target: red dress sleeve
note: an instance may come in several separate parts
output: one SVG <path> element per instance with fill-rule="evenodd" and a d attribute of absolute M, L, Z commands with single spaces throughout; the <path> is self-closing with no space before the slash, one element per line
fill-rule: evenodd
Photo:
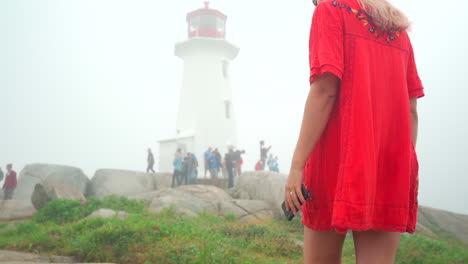
<path fill-rule="evenodd" d="M 313 16 L 309 42 L 310 83 L 316 80 L 316 78 L 326 72 L 334 74 L 341 80 L 343 75 L 344 67 L 344 44 L 343 19 L 338 9 L 333 7 L 329 2 L 321 2 L 315 9 Z"/>
<path fill-rule="evenodd" d="M 408 93 L 410 98 L 414 97 L 419 98 L 424 96 L 424 89 L 418 73 L 415 61 L 414 53 L 413 48 L 410 41 L 408 39 L 409 43 L 408 59 L 407 74 L 407 79 Z"/>

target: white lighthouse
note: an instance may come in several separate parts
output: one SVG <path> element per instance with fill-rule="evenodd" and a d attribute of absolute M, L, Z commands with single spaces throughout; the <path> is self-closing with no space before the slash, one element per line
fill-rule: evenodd
<path fill-rule="evenodd" d="M 172 159 L 177 148 L 181 148 L 183 153 L 190 152 L 195 153 L 199 161 L 201 173 L 203 169 L 203 154 L 209 147 L 218 148 L 221 153 L 225 153 L 229 146 L 237 146 L 237 136 L 233 101 L 229 70 L 229 64 L 238 54 L 239 48 L 226 40 L 226 24 L 227 16 L 219 11 L 209 7 L 209 2 L 205 2 L 205 7 L 194 11 L 187 14 L 188 31 L 188 39 L 175 45 L 175 55 L 183 60 L 183 74 L 177 121 L 176 134 L 174 138 L 159 141 L 160 145 L 160 161 L 159 165 L 160 171 L 172 171 Z"/>

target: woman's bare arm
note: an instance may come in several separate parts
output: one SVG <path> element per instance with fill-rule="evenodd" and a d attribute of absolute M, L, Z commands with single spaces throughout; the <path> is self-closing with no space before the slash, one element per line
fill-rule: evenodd
<path fill-rule="evenodd" d="M 412 138 L 414 146 L 416 146 L 418 131 L 418 121 L 417 102 L 417 98 L 410 98 L 410 104 L 411 122 L 411 126 Z"/>
<path fill-rule="evenodd" d="M 285 194 L 286 205 L 287 209 L 291 208 L 295 214 L 300 207 L 300 202 L 304 203 L 304 197 L 302 196 L 301 187 L 303 180 L 303 170 L 309 156 L 312 152 L 317 142 L 321 136 L 325 128 L 332 110 L 335 103 L 339 84 L 339 79 L 334 75 L 330 73 L 325 73 L 312 83 L 310 91 L 306 102 L 302 124 L 298 141 L 296 146 L 286 187 Z M 291 191 L 297 195 L 290 195 Z"/>

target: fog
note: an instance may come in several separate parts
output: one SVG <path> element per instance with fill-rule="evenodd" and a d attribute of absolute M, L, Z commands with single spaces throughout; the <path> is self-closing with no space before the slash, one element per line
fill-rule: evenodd
<path fill-rule="evenodd" d="M 202 7 L 203 1 L 186 0 L 170 1 L 136 0 L 83 0 L 79 1 L 49 0 L 0 0 L 0 167 L 11 162 L 18 172 L 28 163 L 51 163 L 81 167 L 90 178 L 97 168 L 117 168 L 144 171 L 146 164 L 146 148 L 152 147 L 158 160 L 157 140 L 174 136 L 182 72 L 182 61 L 173 54 L 175 43 L 186 39 L 186 13 Z M 211 1 L 210 6 L 227 14 L 227 39 L 240 47 L 240 53 L 230 66 L 240 145 L 246 152 L 244 169 L 252 169 L 259 156 L 258 141 L 262 139 L 273 146 L 271 152 L 279 157 L 281 172 L 287 172 L 299 131 L 303 108 L 308 91 L 308 43 L 310 23 L 314 7 L 310 1 Z M 466 187 L 468 183 L 468 134 L 467 109 L 464 104 L 468 94 L 467 20 L 464 16 L 468 6 L 465 1 L 412 1 L 394 0 L 394 4 L 407 13 L 413 23 L 411 35 L 421 78 L 425 87 L 426 97 L 419 101 L 420 129 L 417 149 L 420 161 L 420 204 L 468 214 Z"/>

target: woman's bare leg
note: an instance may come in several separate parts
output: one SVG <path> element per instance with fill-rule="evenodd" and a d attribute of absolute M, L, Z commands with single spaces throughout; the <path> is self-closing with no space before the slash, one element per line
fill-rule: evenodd
<path fill-rule="evenodd" d="M 397 251 L 400 238 L 400 233 L 394 232 L 388 232 L 373 230 L 366 231 L 353 231 L 353 236 L 356 254 L 356 264 L 372 264 L 376 263 L 383 264 L 392 264 L 395 262 L 395 258 Z"/>
<path fill-rule="evenodd" d="M 304 264 L 340 264 L 341 260 L 343 244 L 346 236 L 345 234 L 340 234 L 333 230 L 324 232 L 315 231 L 304 226 Z"/>

